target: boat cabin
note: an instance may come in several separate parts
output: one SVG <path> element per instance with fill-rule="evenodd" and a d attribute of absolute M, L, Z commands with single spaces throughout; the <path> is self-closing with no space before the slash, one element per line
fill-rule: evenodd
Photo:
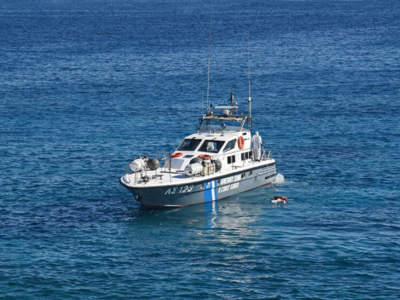
<path fill-rule="evenodd" d="M 226 107 L 215 107 L 223 110 L 223 114 L 215 115 L 210 111 L 200 119 L 200 123 L 197 127 L 197 132 L 186 137 L 171 156 L 171 160 L 165 160 L 164 168 L 169 168 L 173 171 L 178 172 L 184 170 L 186 166 L 190 164 L 193 158 L 198 157 L 205 157 L 214 160 L 219 160 L 222 165 L 222 171 L 228 169 L 234 169 L 238 167 L 242 167 L 246 161 L 250 161 L 252 156 L 251 141 L 251 134 L 250 130 L 243 128 L 247 120 L 247 116 L 235 116 L 231 111 L 238 108 L 234 106 Z"/>

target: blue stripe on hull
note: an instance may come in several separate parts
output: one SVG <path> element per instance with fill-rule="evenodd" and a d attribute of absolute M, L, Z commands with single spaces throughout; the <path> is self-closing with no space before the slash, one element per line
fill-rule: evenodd
<path fill-rule="evenodd" d="M 218 193 L 217 180 L 211 180 L 213 181 L 205 182 L 204 187 L 204 194 L 205 210 L 206 212 L 217 211 L 217 204 L 216 200 L 218 200 Z"/>
<path fill-rule="evenodd" d="M 217 180 L 211 180 L 213 181 L 205 182 L 204 185 L 204 201 L 205 203 L 210 202 L 217 200 L 218 200 L 217 184 Z"/>

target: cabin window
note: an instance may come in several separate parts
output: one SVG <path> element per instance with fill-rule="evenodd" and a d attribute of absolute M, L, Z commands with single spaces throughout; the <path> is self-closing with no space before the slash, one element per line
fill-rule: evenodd
<path fill-rule="evenodd" d="M 203 152 L 218 153 L 222 147 L 224 143 L 224 141 L 209 140 L 205 140 L 202 145 L 198 151 Z"/>
<path fill-rule="evenodd" d="M 243 152 L 245 153 L 241 153 L 241 158 L 242 162 L 244 160 L 246 160 L 250 158 L 250 153 L 252 152 Z"/>
<path fill-rule="evenodd" d="M 236 159 L 235 160 L 235 155 L 231 155 L 233 156 L 228 156 L 227 158 L 228 164 L 235 163 Z"/>
<path fill-rule="evenodd" d="M 224 149 L 224 152 L 234 149 L 236 144 L 236 139 L 229 141 L 226 145 Z"/>
<path fill-rule="evenodd" d="M 180 145 L 177 149 L 177 151 L 195 151 L 199 144 L 200 144 L 201 140 L 199 139 L 185 139 Z"/>

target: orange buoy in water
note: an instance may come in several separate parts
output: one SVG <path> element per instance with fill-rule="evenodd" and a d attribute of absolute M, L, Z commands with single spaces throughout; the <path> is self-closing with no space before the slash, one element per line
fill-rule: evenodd
<path fill-rule="evenodd" d="M 274 196 L 274 199 L 288 200 L 288 198 L 283 196 Z"/>

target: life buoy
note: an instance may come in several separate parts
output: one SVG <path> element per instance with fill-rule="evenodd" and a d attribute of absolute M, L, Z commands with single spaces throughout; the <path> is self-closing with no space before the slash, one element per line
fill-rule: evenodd
<path fill-rule="evenodd" d="M 244 147 L 244 140 L 243 136 L 240 136 L 238 140 L 238 145 L 239 149 L 243 149 Z"/>
<path fill-rule="evenodd" d="M 283 196 L 274 196 L 274 199 L 277 199 L 288 200 L 288 198 Z"/>
<path fill-rule="evenodd" d="M 172 158 L 179 157 L 183 156 L 183 153 L 175 153 L 171 154 L 171 156 Z"/>
<path fill-rule="evenodd" d="M 201 154 L 197 157 L 199 157 L 205 160 L 210 160 L 211 158 L 211 156 L 206 154 Z"/>

